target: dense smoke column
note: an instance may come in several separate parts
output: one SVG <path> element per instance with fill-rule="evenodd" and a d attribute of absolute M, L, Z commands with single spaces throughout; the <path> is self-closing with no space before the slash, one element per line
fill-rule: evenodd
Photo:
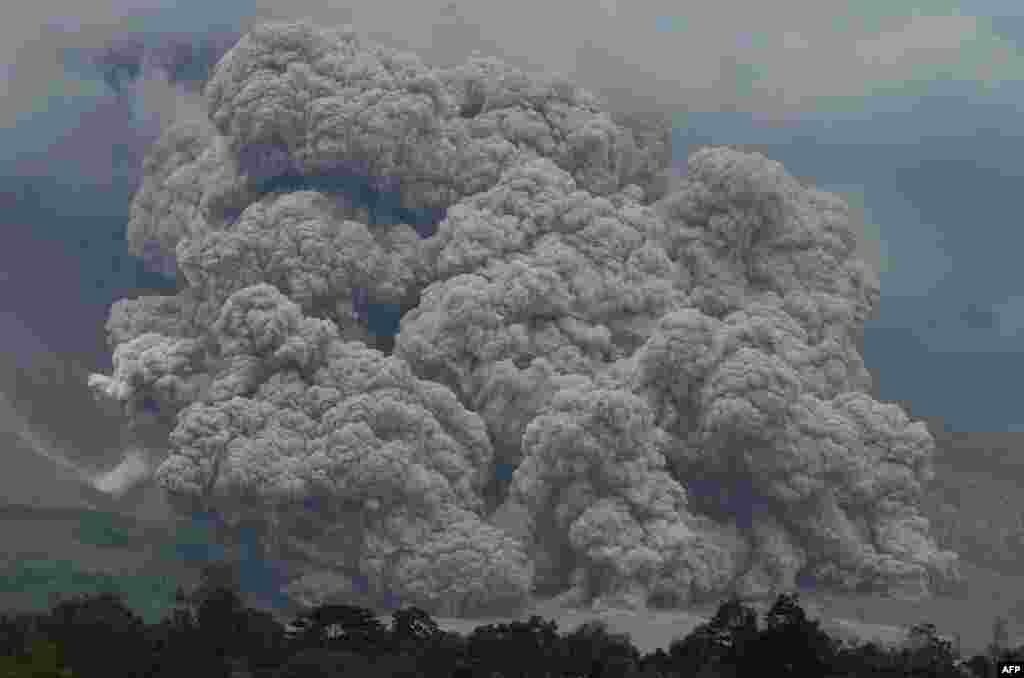
<path fill-rule="evenodd" d="M 928 592 L 929 584 L 957 577 L 955 555 L 937 550 L 918 509 L 934 445 L 926 429 L 864 393 L 870 386 L 855 340 L 878 300 L 878 285 L 857 257 L 846 205 L 836 196 L 805 187 L 764 156 L 715 147 L 693 153 L 681 184 L 667 184 L 668 126 L 656 116 L 610 116 L 595 96 L 563 80 L 532 78 L 494 59 L 474 58 L 452 69 L 429 69 L 417 57 L 365 43 L 349 28 L 326 30 L 301 23 L 259 25 L 224 54 L 203 89 L 208 118 L 167 129 L 147 158 L 145 179 L 134 199 L 128 237 L 136 252 L 161 251 L 186 281 L 176 295 L 117 303 L 107 328 L 116 351 L 114 376 L 94 378 L 94 387 L 139 419 L 146 397 L 157 400 L 170 449 L 155 475 L 182 508 L 216 507 L 230 524 L 259 519 L 268 550 L 303 563 L 302 587 L 339 588 L 343 572 L 358 572 L 372 590 L 394 592 L 438 609 L 462 611 L 519 601 L 535 582 L 592 602 L 679 604 L 735 589 L 754 594 L 789 588 L 808 575 L 841 589 L 867 584 Z M 521 530 L 490 519 L 521 515 Z"/>

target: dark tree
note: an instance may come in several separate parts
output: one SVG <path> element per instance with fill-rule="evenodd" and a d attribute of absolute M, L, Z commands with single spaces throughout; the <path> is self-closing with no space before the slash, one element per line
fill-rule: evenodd
<path fill-rule="evenodd" d="M 902 651 L 903 671 L 906 676 L 956 676 L 957 672 L 955 663 L 956 659 L 951 642 L 939 637 L 935 625 L 928 623 L 916 625 L 911 629 L 908 646 Z"/>
<path fill-rule="evenodd" d="M 205 592 L 196 609 L 197 631 L 205 646 L 217 657 L 225 658 L 231 656 L 237 656 L 244 652 L 243 634 L 241 625 L 244 606 L 236 591 L 225 588 L 216 588 Z"/>
<path fill-rule="evenodd" d="M 759 634 L 757 645 L 744 654 L 743 660 L 737 665 L 746 671 L 755 668 L 759 671 L 773 671 L 777 676 L 792 675 L 804 676 L 813 675 L 828 675 L 835 662 L 839 644 L 820 629 L 819 622 L 809 620 L 800 605 L 798 594 L 783 594 L 778 596 L 775 602 L 765 615 L 765 629 Z"/>
<path fill-rule="evenodd" d="M 468 671 L 472 676 L 472 663 L 469 656 L 467 639 L 457 633 L 441 631 L 430 640 L 425 650 L 414 656 L 417 666 L 423 669 L 429 675 L 451 675 L 464 674 Z"/>
<path fill-rule="evenodd" d="M 966 662 L 966 666 L 972 673 L 975 678 L 990 678 L 995 676 L 995 666 L 989 657 L 979 654 L 973 656 Z"/>
<path fill-rule="evenodd" d="M 478 675 L 488 676 L 493 672 L 498 672 L 506 676 L 534 676 L 541 667 L 550 668 L 564 663 L 563 645 L 557 633 L 557 625 L 553 622 L 545 622 L 541 617 L 534 615 L 526 622 L 517 622 L 479 626 L 467 637 L 466 648 L 467 659 Z M 587 641 L 588 657 L 591 647 L 588 637 Z"/>
<path fill-rule="evenodd" d="M 844 649 L 838 653 L 838 657 L 836 661 L 835 675 L 852 678 L 862 676 L 900 676 L 900 659 L 893 652 L 879 646 L 875 643 L 870 642 L 865 644 Z"/>
<path fill-rule="evenodd" d="M 275 671 L 267 674 L 271 678 L 346 678 L 350 676 L 354 678 L 418 678 L 418 676 L 435 675 L 428 673 L 417 673 L 418 666 L 416 660 L 410 657 L 385 655 L 377 657 L 367 657 L 353 651 L 324 648 L 308 648 L 300 650 Z"/>
<path fill-rule="evenodd" d="M 391 640 L 389 632 L 373 611 L 359 606 L 339 604 L 325 604 L 317 607 L 297 620 L 299 626 L 304 629 L 297 641 L 302 648 L 317 647 L 350 651 L 366 656 L 376 656 L 386 651 Z"/>
<path fill-rule="evenodd" d="M 366 658 L 352 652 L 332 650 L 324 648 L 308 648 L 301 651 L 291 658 L 274 674 L 274 678 L 338 678 L 344 676 L 373 676 L 371 662 Z"/>
<path fill-rule="evenodd" d="M 33 639 L 33 635 L 38 635 L 38 629 L 43 618 L 41 615 L 19 614 L 15 615 L 3 614 L 0 618 L 0 656 L 17 656 L 27 654 Z"/>
<path fill-rule="evenodd" d="M 427 612 L 417 607 L 406 607 L 392 612 L 391 637 L 393 650 L 397 654 L 406 654 L 422 656 L 429 651 L 430 647 L 442 632 L 437 624 Z"/>
<path fill-rule="evenodd" d="M 639 653 L 633 645 L 628 634 L 610 633 L 604 621 L 594 621 L 583 624 L 565 636 L 565 640 L 561 664 L 563 672 L 568 671 L 569 675 L 610 676 L 627 675 L 631 672 L 636 671 L 639 665 Z"/>
<path fill-rule="evenodd" d="M 723 673 L 731 673 L 743 659 L 754 652 L 758 637 L 757 615 L 754 610 L 734 596 L 721 604 L 715 615 L 708 623 L 700 625 L 687 637 L 673 642 L 670 646 L 669 654 L 674 669 L 685 675 L 703 670 L 717 670 Z"/>
<path fill-rule="evenodd" d="M 143 620 L 134 613 L 116 593 L 103 593 L 96 595 L 82 595 L 63 600 L 55 605 L 43 623 L 46 635 L 57 644 L 69 666 L 79 678 L 104 678 L 114 675 L 127 677 L 142 675 L 150 654 L 150 648 Z M 99 648 L 117 648 L 116 652 L 102 652 Z"/>
<path fill-rule="evenodd" d="M 251 671 L 265 671 L 272 667 L 280 666 L 288 657 L 288 647 L 284 627 L 270 612 L 248 608 L 244 608 L 239 614 L 240 627 L 239 652 L 244 657 L 246 664 Z"/>
<path fill-rule="evenodd" d="M 194 675 L 201 670 L 203 675 L 230 676 L 233 658 L 247 657 L 250 648 L 245 633 L 246 609 L 241 594 L 237 565 L 228 561 L 218 561 L 202 566 L 199 585 L 187 596 L 180 589 L 177 593 L 175 607 L 164 626 L 161 665 L 162 675 Z"/>
<path fill-rule="evenodd" d="M 0 676 L 7 678 L 75 678 L 75 674 L 63 663 L 61 651 L 57 644 L 49 641 L 37 640 L 32 642 L 26 653 L 16 656 L 0 655 Z"/>

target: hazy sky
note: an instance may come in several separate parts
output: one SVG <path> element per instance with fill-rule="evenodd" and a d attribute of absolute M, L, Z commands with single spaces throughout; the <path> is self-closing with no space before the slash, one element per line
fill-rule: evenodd
<path fill-rule="evenodd" d="M 843 195 L 858 210 L 864 255 L 881 273 L 883 302 L 867 333 L 865 359 L 879 373 L 880 397 L 910 404 L 915 415 L 944 418 L 956 430 L 1016 430 L 1024 421 L 1016 405 L 1018 375 L 1024 371 L 1024 276 L 1017 261 L 1024 237 L 1017 225 L 1024 145 L 1020 123 L 1024 99 L 1024 6 L 1006 1 L 947 2 L 778 0 L 772 3 L 615 0 L 412 2 L 393 0 L 242 2 L 236 0 L 113 2 L 19 0 L 0 24 L 0 197 L 7 248 L 0 258 L 0 325 L 16 319 L 58 351 L 81 351 L 86 362 L 99 351 L 105 305 L 135 287 L 153 283 L 123 251 L 123 228 L 143 149 L 171 118 L 202 114 L 196 91 L 152 68 L 117 94 L 81 56 L 127 38 L 157 47 L 178 36 L 226 36 L 264 18 L 309 18 L 326 24 L 349 23 L 378 41 L 415 50 L 430 64 L 452 65 L 476 49 L 530 69 L 565 73 L 606 98 L 615 110 L 667 111 L 675 122 L 678 165 L 695 145 L 730 144 L 760 150 L 806 181 Z M 28 302 L 25 289 L 39 290 Z"/>

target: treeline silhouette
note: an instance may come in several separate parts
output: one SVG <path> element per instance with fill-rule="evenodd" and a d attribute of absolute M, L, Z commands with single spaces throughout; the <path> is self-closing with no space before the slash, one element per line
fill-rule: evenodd
<path fill-rule="evenodd" d="M 642 655 L 626 634 L 612 634 L 602 622 L 589 622 L 570 632 L 560 633 L 556 623 L 534 615 L 527 621 L 479 626 L 466 636 L 442 630 L 426 611 L 413 607 L 396 610 L 389 626 L 381 622 L 373 610 L 353 605 L 326 604 L 301 613 L 286 625 L 270 612 L 246 606 L 237 586 L 212 566 L 189 595 L 179 586 L 175 607 L 157 624 L 147 624 L 115 593 L 100 593 L 55 600 L 47 613 L 8 613 L 0 616 L 0 678 L 376 678 L 381 677 L 524 678 L 647 678 L 767 676 L 836 677 L 895 676 L 996 677 L 995 661 L 1024 659 L 1024 646 L 1009 649 L 1004 624 L 997 621 L 988 653 L 963 660 L 929 623 L 912 628 L 904 647 L 843 643 L 828 636 L 801 608 L 797 594 L 779 596 L 760 621 L 755 610 L 736 598 L 724 602 L 710 621 L 663 649 Z"/>

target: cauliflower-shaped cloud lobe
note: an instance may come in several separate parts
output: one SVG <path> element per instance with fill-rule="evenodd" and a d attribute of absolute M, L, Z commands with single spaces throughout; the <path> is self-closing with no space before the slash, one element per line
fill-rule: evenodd
<path fill-rule="evenodd" d="M 145 261 L 149 269 L 173 276 L 175 271 L 174 249 L 182 237 L 222 225 L 257 196 L 249 188 L 234 159 L 228 152 L 225 139 L 217 135 L 208 120 L 185 120 L 169 126 L 149 151 L 143 163 L 143 179 L 131 203 L 127 233 L 129 252 Z"/>
<path fill-rule="evenodd" d="M 526 456 L 514 475 L 510 501 L 526 507 L 535 520 L 536 548 L 560 555 L 561 572 L 555 573 L 575 582 L 577 596 L 589 602 L 613 595 L 643 605 L 651 591 L 673 590 L 677 598 L 687 602 L 723 587 L 730 581 L 737 565 L 731 561 L 730 552 L 715 542 L 715 537 L 697 528 L 687 508 L 685 489 L 665 470 L 664 433 L 653 424 L 653 417 L 647 402 L 627 391 L 584 388 L 559 391 L 549 408 L 553 412 L 536 417 L 528 427 L 522 442 Z"/>
<path fill-rule="evenodd" d="M 311 520 L 300 507 L 313 500 L 319 507 L 323 524 L 308 539 L 316 549 L 344 544 L 352 549 L 352 565 L 374 575 L 379 586 L 401 591 L 421 591 L 424 585 L 400 548 L 411 525 L 431 532 L 433 543 L 470 538 L 476 529 L 481 540 L 474 550 L 453 557 L 485 562 L 504 554 L 485 568 L 474 566 L 479 579 L 462 581 L 476 606 L 506 599 L 516 590 L 520 598 L 528 588 L 512 570 L 521 559 L 514 540 L 480 522 L 480 490 L 491 467 L 492 451 L 482 420 L 462 407 L 447 388 L 416 379 L 405 364 L 358 343 L 343 343 L 331 322 L 303 317 L 300 308 L 275 288 L 264 284 L 242 289 L 227 298 L 214 328 L 222 372 L 215 374 L 206 398 L 180 411 L 176 428 L 170 433 L 171 453 L 156 471 L 157 482 L 182 506 L 216 509 L 233 525 L 256 519 L 266 526 L 268 544 L 282 550 L 293 533 L 290 522 Z M 402 578 L 390 578 L 381 562 L 404 568 Z M 462 511 L 460 520 L 449 528 L 446 518 L 456 507 Z M 175 342 L 149 333 L 136 341 Z M 234 370 L 238 364 L 257 369 Z"/>
<path fill-rule="evenodd" d="M 803 185 L 772 159 L 727 148 L 703 148 L 690 155 L 685 176 L 672 178 L 670 126 L 665 116 L 608 112 L 598 97 L 561 78 L 531 76 L 496 59 L 477 56 L 450 68 L 428 68 L 418 57 L 370 44 L 349 28 L 326 29 L 299 22 L 255 27 L 222 57 L 204 89 L 208 120 L 184 121 L 167 129 L 148 156 L 128 229 L 133 252 L 183 276 L 177 295 L 117 301 L 106 325 L 115 371 L 91 378 L 97 395 L 123 403 L 131 422 L 157 413 L 164 451 L 155 478 L 180 510 L 217 509 L 229 525 L 260 524 L 265 548 L 294 566 L 295 587 L 342 591 L 353 580 L 447 614 L 466 614 L 517 604 L 530 595 L 565 594 L 591 604 L 676 605 L 733 591 L 769 595 L 812 577 L 823 586 L 930 593 L 960 579 L 956 555 L 937 548 L 919 504 L 932 473 L 933 438 L 897 406 L 875 402 L 857 344 L 879 298 L 878 281 L 857 254 L 848 206 L 837 196 Z M 369 307 L 387 304 L 401 317 L 392 347 L 370 348 Z"/>
<path fill-rule="evenodd" d="M 690 155 L 686 178 L 680 189 L 659 202 L 657 208 L 665 221 L 665 245 L 673 259 L 680 258 L 694 276 L 694 301 L 701 310 L 718 317 L 738 309 L 765 292 L 774 292 L 790 307 L 800 310 L 800 322 L 815 335 L 820 337 L 829 326 L 843 325 L 848 330 L 863 326 L 879 301 L 879 283 L 869 267 L 854 255 L 857 242 L 849 223 L 849 208 L 838 196 L 804 186 L 779 164 L 757 153 L 744 153 L 723 148 L 704 148 Z"/>
<path fill-rule="evenodd" d="M 459 198 L 487 189 L 520 150 L 552 158 L 588 189 L 600 194 L 614 192 L 666 158 L 639 147 L 631 132 L 598 108 L 597 98 L 563 79 L 536 79 L 494 59 L 476 58 L 450 69 L 429 69 L 417 56 L 366 43 L 349 28 L 327 30 L 301 23 L 258 26 L 238 42 L 219 63 L 205 89 L 211 120 L 252 175 L 265 179 L 292 172 L 310 174 L 342 168 L 372 177 L 379 183 L 401 183 L 402 203 L 408 207 L 445 207 Z"/>
<path fill-rule="evenodd" d="M 184 406 L 197 399 L 209 382 L 205 369 L 204 353 L 201 344 L 197 340 L 172 338 L 148 331 L 128 342 L 118 345 L 113 355 L 114 376 L 92 375 L 88 383 L 100 397 L 126 403 L 130 415 L 147 398 L 156 400 L 165 415 L 170 412 L 171 416 Z"/>
<path fill-rule="evenodd" d="M 392 589 L 403 591 L 410 602 L 425 609 L 435 609 L 445 616 L 451 617 L 499 613 L 520 606 L 532 588 L 533 566 L 520 542 L 498 528 L 481 524 L 478 516 L 472 512 L 454 509 L 443 520 L 444 529 L 435 530 L 425 538 L 411 545 L 410 554 L 396 570 L 395 577 L 388 583 Z"/>
<path fill-rule="evenodd" d="M 545 158 L 533 158 L 511 167 L 494 188 L 452 206 L 434 237 L 424 243 L 424 255 L 436 281 L 424 290 L 419 305 L 404 317 L 394 350 L 422 375 L 445 382 L 484 415 L 493 433 L 502 430 L 499 454 L 505 462 L 517 463 L 523 426 L 545 406 L 544 393 L 554 393 L 548 381 L 558 375 L 595 375 L 610 363 L 627 357 L 640 345 L 659 316 L 686 301 L 686 272 L 677 271 L 655 239 L 660 226 L 654 211 L 627 198 L 616 201 L 577 189 L 572 177 Z M 497 387 L 497 383 L 522 382 L 519 392 L 533 391 L 536 396 L 518 401 L 529 408 L 526 412 L 494 408 L 495 399 L 505 400 L 506 389 Z"/>
<path fill-rule="evenodd" d="M 230 227 L 179 241 L 177 248 L 178 263 L 190 285 L 209 303 L 219 306 L 230 294 L 243 288 L 265 282 L 273 284 L 307 312 L 325 315 L 341 325 L 347 324 L 353 313 L 352 302 L 357 290 L 364 290 L 378 301 L 400 302 L 420 276 L 418 237 L 410 227 L 402 225 L 372 229 L 362 222 L 346 218 L 353 210 L 349 204 L 333 199 L 317 191 L 298 191 L 284 194 L 271 194 L 251 204 Z"/>

